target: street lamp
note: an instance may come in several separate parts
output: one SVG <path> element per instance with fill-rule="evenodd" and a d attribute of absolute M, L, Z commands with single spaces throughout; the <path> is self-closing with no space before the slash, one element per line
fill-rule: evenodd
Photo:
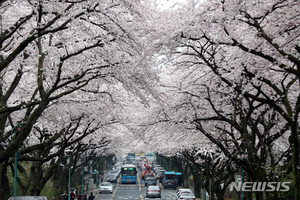
<path fill-rule="evenodd" d="M 18 151 L 15 152 L 14 168 L 14 196 L 17 196 L 17 163 L 18 155 Z M 11 143 L 13 143 L 13 141 L 12 136 L 15 131 L 15 128 L 19 126 L 19 125 L 26 124 L 25 122 L 22 122 L 18 124 L 12 129 L 11 134 Z"/>
<path fill-rule="evenodd" d="M 241 191 L 241 195 L 240 199 L 243 200 L 243 190 L 244 176 L 244 170 L 242 167 L 241 171 L 242 169 L 241 174 L 241 182 L 242 180 L 241 186 L 242 190 Z M 246 151 L 241 150 L 243 154 L 242 157 L 243 158 L 247 158 L 247 156 L 245 152 Z"/>
<path fill-rule="evenodd" d="M 97 175 L 96 176 L 96 188 L 98 188 L 98 177 L 99 173 L 98 170 L 94 169 L 92 173 L 93 174 Z M 98 164 L 97 162 L 97 166 L 98 168 Z"/>
<path fill-rule="evenodd" d="M 2 36 L 2 15 L 0 15 L 0 33 Z"/>
<path fill-rule="evenodd" d="M 70 169 L 72 168 L 68 168 L 69 175 L 68 182 L 68 200 L 70 200 Z M 65 165 L 61 164 L 59 165 L 62 167 L 67 167 Z M 67 158 L 67 163 L 68 165 L 68 160 L 69 156 Z"/>
<path fill-rule="evenodd" d="M 71 169 L 69 166 L 68 171 L 69 176 L 68 185 L 68 200 L 70 200 L 70 189 L 71 185 L 70 187 L 71 173 Z M 66 165 L 68 165 L 68 161 L 71 154 L 67 156 Z"/>
<path fill-rule="evenodd" d="M 85 167 L 81 166 L 82 168 L 82 179 L 81 190 L 81 194 L 85 193 L 84 192 L 83 187 L 84 180 L 83 182 L 84 176 L 84 168 Z M 87 157 L 85 156 L 81 158 L 81 164 L 82 166 L 82 160 Z"/>
<path fill-rule="evenodd" d="M 98 183 L 99 185 L 98 179 L 99 173 L 98 164 L 98 160 L 97 163 L 97 170 L 96 183 L 96 188 L 98 188 Z"/>
<path fill-rule="evenodd" d="M 71 173 L 71 169 L 69 166 L 68 171 L 68 175 L 69 173 L 68 180 L 68 200 L 70 200 L 70 180 L 71 176 L 70 178 Z M 68 165 L 68 160 L 70 156 L 71 155 L 68 155 L 66 161 L 66 165 Z M 60 165 L 60 166 L 65 167 L 67 167 L 65 165 L 61 164 Z"/>

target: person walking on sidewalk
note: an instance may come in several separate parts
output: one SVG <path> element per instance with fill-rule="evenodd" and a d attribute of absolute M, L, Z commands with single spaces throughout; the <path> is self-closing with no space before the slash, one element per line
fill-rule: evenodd
<path fill-rule="evenodd" d="M 90 197 L 89 195 L 88 200 L 94 200 L 95 199 L 95 195 L 94 197 L 93 192 L 91 192 Z"/>
<path fill-rule="evenodd" d="M 71 191 L 71 192 L 70 196 L 71 200 L 75 200 L 76 195 L 75 195 L 74 191 Z"/>
<path fill-rule="evenodd" d="M 103 181 L 103 175 L 101 173 L 100 178 L 102 184 Z"/>
<path fill-rule="evenodd" d="M 83 199 L 81 200 L 87 200 L 87 197 L 85 193 L 83 196 Z"/>
<path fill-rule="evenodd" d="M 63 196 L 63 198 L 64 200 L 68 200 L 68 194 L 65 193 Z"/>

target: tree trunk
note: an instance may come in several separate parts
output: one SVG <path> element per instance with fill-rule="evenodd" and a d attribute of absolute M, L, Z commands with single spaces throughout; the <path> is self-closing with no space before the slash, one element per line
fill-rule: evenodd
<path fill-rule="evenodd" d="M 1 184 L 0 191 L 0 200 L 6 200 L 10 198 L 8 197 L 12 196 L 10 194 L 10 188 L 9 181 L 7 175 L 7 167 L 8 161 L 0 163 L 0 186 Z"/>
<path fill-rule="evenodd" d="M 201 185 L 202 181 L 203 183 L 202 178 L 198 170 L 196 169 L 192 171 L 195 173 L 193 173 L 193 177 L 194 191 L 193 191 L 195 194 L 196 198 L 200 198 L 201 196 L 201 189 L 202 183 Z"/>
<path fill-rule="evenodd" d="M 293 176 L 294 192 L 294 199 L 296 200 L 300 200 L 300 148 L 300 141 L 298 133 L 298 124 L 297 122 L 293 122 L 293 124 L 291 128 L 291 135 L 289 139 L 290 144 L 291 148 L 293 163 Z"/>
<path fill-rule="evenodd" d="M 189 187 L 188 184 L 189 186 L 188 180 L 189 176 L 188 172 L 189 174 L 188 167 L 183 167 L 184 170 L 183 171 L 184 176 L 183 177 L 183 187 L 188 188 Z M 186 162 L 187 161 L 184 161 L 184 165 L 187 165 Z"/>
<path fill-rule="evenodd" d="M 29 173 L 34 174 L 34 179 L 32 181 L 31 185 L 29 189 L 29 194 L 33 196 L 39 196 L 41 192 L 44 187 L 43 180 L 43 170 L 40 164 L 36 163 L 38 164 L 32 164 L 34 165 L 30 168 L 31 172 Z"/>
<path fill-rule="evenodd" d="M 264 196 L 263 193 L 264 192 L 256 192 L 255 194 L 256 200 L 264 200 L 264 197 L 262 196 Z"/>
<path fill-rule="evenodd" d="M 265 195 L 266 193 L 266 198 L 264 199 L 269 200 L 276 200 L 280 199 L 280 195 L 278 191 L 273 191 L 271 192 L 266 192 Z"/>

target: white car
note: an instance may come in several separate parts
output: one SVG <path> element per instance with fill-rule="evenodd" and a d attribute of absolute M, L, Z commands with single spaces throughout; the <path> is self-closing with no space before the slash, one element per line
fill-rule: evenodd
<path fill-rule="evenodd" d="M 48 200 L 48 198 L 44 196 L 13 196 L 8 199 L 10 200 Z"/>
<path fill-rule="evenodd" d="M 196 199 L 192 191 L 188 189 L 179 189 L 177 192 L 176 199 L 179 200 L 196 200 Z"/>
<path fill-rule="evenodd" d="M 113 185 L 109 182 L 104 182 L 100 184 L 99 187 L 99 193 L 112 193 L 113 191 Z"/>
<path fill-rule="evenodd" d="M 184 191 L 185 192 L 192 192 L 190 189 L 182 188 L 178 189 L 177 189 L 176 193 L 177 197 L 180 193 L 180 192 Z"/>

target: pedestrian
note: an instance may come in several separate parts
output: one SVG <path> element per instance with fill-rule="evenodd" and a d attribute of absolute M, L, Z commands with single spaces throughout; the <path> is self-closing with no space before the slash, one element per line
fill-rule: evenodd
<path fill-rule="evenodd" d="M 68 200 L 68 195 L 65 193 L 63 197 L 65 199 L 63 200 Z"/>
<path fill-rule="evenodd" d="M 81 200 L 87 200 L 87 197 L 85 193 L 83 196 L 83 199 Z"/>
<path fill-rule="evenodd" d="M 75 195 L 74 191 L 71 191 L 70 196 L 70 200 L 75 200 L 76 195 Z"/>
<path fill-rule="evenodd" d="M 103 182 L 103 175 L 102 174 L 100 175 L 101 183 Z"/>
<path fill-rule="evenodd" d="M 95 199 L 95 195 L 94 197 L 93 192 L 91 192 L 90 197 L 89 195 L 88 200 L 94 200 Z"/>
<path fill-rule="evenodd" d="M 83 196 L 81 193 L 79 196 L 78 194 L 78 200 L 82 200 Z"/>
<path fill-rule="evenodd" d="M 182 177 L 180 175 L 178 178 L 178 185 L 181 186 L 182 184 Z"/>

